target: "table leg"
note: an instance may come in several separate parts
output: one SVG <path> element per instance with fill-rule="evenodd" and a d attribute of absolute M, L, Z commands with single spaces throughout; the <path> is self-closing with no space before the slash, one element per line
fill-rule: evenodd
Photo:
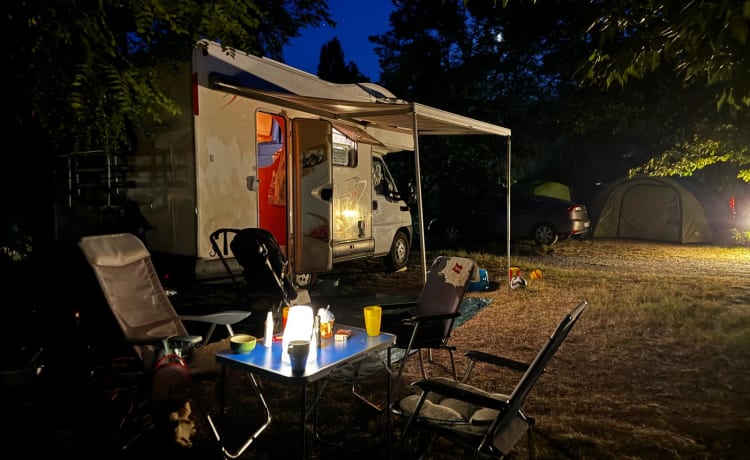
<path fill-rule="evenodd" d="M 301 430 L 302 434 L 301 445 L 301 457 L 303 460 L 306 459 L 306 427 L 307 409 L 306 396 L 307 392 L 306 388 L 306 384 L 301 384 Z"/>
<path fill-rule="evenodd" d="M 207 420 L 214 434 L 220 449 L 220 459 L 235 459 L 241 456 L 243 453 L 266 428 L 271 425 L 272 417 L 269 408 L 261 391 L 260 384 L 252 373 L 247 374 L 252 387 L 264 409 L 265 421 L 254 433 L 250 435 L 242 446 L 235 453 L 229 452 L 225 449 L 226 441 L 226 436 L 223 434 L 227 424 L 225 414 L 227 386 L 226 385 L 226 374 L 227 368 L 223 366 L 222 371 L 217 380 L 219 386 L 217 390 L 220 408 L 219 423 L 215 424 L 211 416 L 207 415 Z"/>
<path fill-rule="evenodd" d="M 220 374 L 219 375 L 217 383 L 219 385 L 218 389 L 219 399 L 219 424 L 220 428 L 218 431 L 217 436 L 219 440 L 218 444 L 219 448 L 219 459 L 224 459 L 224 438 L 223 434 L 226 428 L 225 423 L 226 390 L 225 386 L 226 378 L 225 374 L 226 372 L 226 367 L 222 365 Z"/>
<path fill-rule="evenodd" d="M 391 365 L 390 367 L 391 359 L 391 346 L 387 350 L 387 357 L 385 367 L 386 372 L 385 372 L 387 381 L 386 384 L 386 407 L 384 411 L 387 421 L 386 425 L 387 447 L 387 453 L 389 460 L 392 456 L 391 433 L 391 415 L 392 391 Z"/>

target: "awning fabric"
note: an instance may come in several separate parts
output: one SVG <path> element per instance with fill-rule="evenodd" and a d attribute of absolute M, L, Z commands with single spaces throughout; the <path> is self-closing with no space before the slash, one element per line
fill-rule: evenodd
<path fill-rule="evenodd" d="M 510 129 L 441 110 L 417 103 L 398 100 L 393 100 L 374 102 L 348 101 L 303 96 L 286 93 L 265 91 L 233 85 L 229 83 L 217 80 L 215 86 L 250 98 L 263 100 L 270 103 L 306 111 L 333 120 L 343 120 L 394 131 L 412 133 L 413 115 L 417 117 L 419 135 L 473 135 L 477 134 L 507 136 L 511 135 Z"/>

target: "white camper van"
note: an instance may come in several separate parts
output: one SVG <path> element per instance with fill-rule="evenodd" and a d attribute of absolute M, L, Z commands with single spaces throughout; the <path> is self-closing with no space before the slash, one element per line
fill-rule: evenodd
<path fill-rule="evenodd" d="M 399 193 L 383 158 L 387 153 L 411 147 L 410 134 L 383 133 L 382 137 L 367 127 L 310 112 L 290 101 L 283 104 L 261 97 L 264 91 L 325 99 L 375 102 L 379 98 L 395 97 L 384 88 L 371 84 L 345 85 L 332 84 L 307 73 L 269 59 L 227 52 L 216 43 L 204 41 L 195 48 L 191 67 L 175 74 L 165 73 L 167 94 L 180 104 L 181 113 L 166 120 L 138 144 L 132 174 L 136 186 L 128 192 L 152 227 L 146 238 L 151 253 L 194 261 L 194 276 L 199 279 L 216 275 L 223 269 L 209 241 L 209 234 L 220 228 L 263 228 L 271 231 L 287 255 L 294 277 L 303 288 L 317 273 L 329 271 L 335 262 L 367 257 L 382 257 L 393 271 L 407 264 L 413 233 L 411 212 Z"/>

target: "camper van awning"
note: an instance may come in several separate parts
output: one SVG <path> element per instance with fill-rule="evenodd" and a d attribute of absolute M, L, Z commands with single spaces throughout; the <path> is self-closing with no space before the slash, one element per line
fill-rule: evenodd
<path fill-rule="evenodd" d="M 510 129 L 413 102 L 406 102 L 401 100 L 372 102 L 350 101 L 303 96 L 286 93 L 264 91 L 235 85 L 215 78 L 211 83 L 216 88 L 251 98 L 316 114 L 326 118 L 344 120 L 384 129 L 408 133 L 413 131 L 414 119 L 416 115 L 418 135 L 488 135 L 511 136 Z"/>

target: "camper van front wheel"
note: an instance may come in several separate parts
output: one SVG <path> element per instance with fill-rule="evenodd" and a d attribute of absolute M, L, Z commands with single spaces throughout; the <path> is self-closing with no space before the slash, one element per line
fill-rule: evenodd
<path fill-rule="evenodd" d="M 396 271 L 406 266 L 408 261 L 409 253 L 409 241 L 407 235 L 402 231 L 398 231 L 394 237 L 391 247 L 390 253 L 385 258 L 386 266 L 389 270 Z"/>

